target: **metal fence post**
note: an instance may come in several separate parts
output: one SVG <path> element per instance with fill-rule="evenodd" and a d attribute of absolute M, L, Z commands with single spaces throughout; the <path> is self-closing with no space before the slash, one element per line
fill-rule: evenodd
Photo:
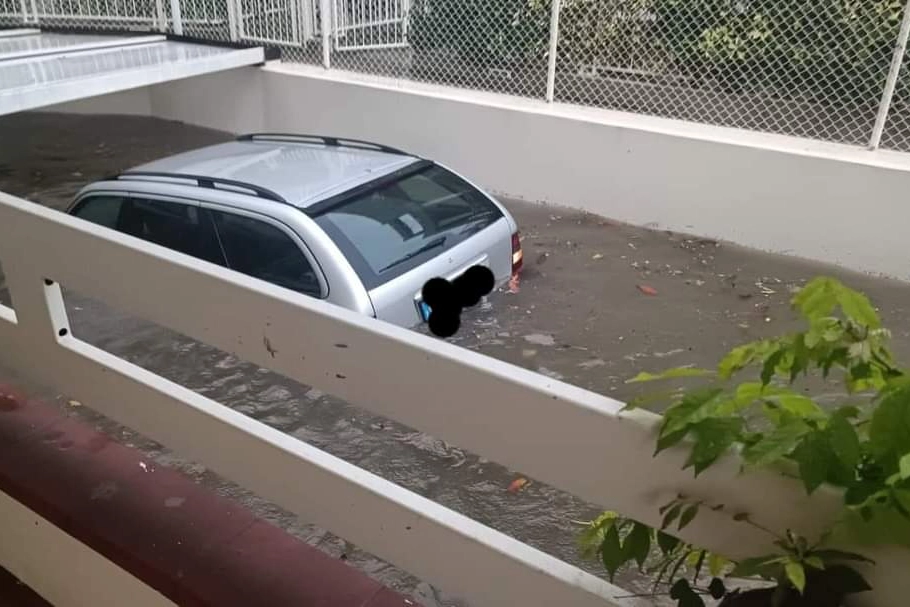
<path fill-rule="evenodd" d="M 229 32 L 229 37 L 232 42 L 237 42 L 241 36 L 241 24 L 242 12 L 239 0 L 227 0 L 227 9 Z"/>
<path fill-rule="evenodd" d="M 332 15 L 332 0 L 320 0 L 320 27 L 322 51 L 322 61 L 324 69 L 330 69 L 331 65 L 331 51 Z"/>
<path fill-rule="evenodd" d="M 893 99 L 898 77 L 900 73 L 910 34 L 910 0 L 908 0 L 904 8 L 902 20 L 889 71 L 885 85 L 872 135 L 869 142 L 869 149 L 874 150 L 879 148 Z"/>
<path fill-rule="evenodd" d="M 552 0 L 551 11 L 547 77 L 546 90 L 546 100 L 549 104 L 553 102 L 555 93 L 555 83 L 557 56 L 559 33 L 559 18 L 561 7 L 561 0 Z"/>
<path fill-rule="evenodd" d="M 164 9 L 163 0 L 155 0 L 155 9 L 156 19 L 158 26 L 158 30 L 163 32 L 167 30 L 167 19 L 166 14 Z"/>
<path fill-rule="evenodd" d="M 173 25 L 173 30 L 174 34 L 179 36 L 183 35 L 183 25 L 182 12 L 180 0 L 170 0 L 171 17 Z"/>

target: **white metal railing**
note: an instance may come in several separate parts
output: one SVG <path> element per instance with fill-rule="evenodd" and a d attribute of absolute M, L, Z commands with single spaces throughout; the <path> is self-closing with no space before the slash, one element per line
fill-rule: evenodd
<path fill-rule="evenodd" d="M 410 6 L 410 0 L 333 0 L 333 28 L 334 49 L 339 50 L 374 50 L 407 47 L 407 16 Z"/>
<path fill-rule="evenodd" d="M 42 384 L 57 387 L 118 422 L 132 428 L 316 524 L 434 584 L 457 592 L 476 605 L 602 605 L 614 603 L 619 590 L 602 580 L 172 382 L 82 341 L 71 334 L 60 285 L 188 336 L 491 459 L 588 500 L 651 524 L 659 524 L 658 506 L 680 492 L 747 512 L 766 527 L 815 533 L 836 515 L 840 501 L 824 489 L 809 498 L 798 484 L 768 471 L 740 476 L 738 461 L 727 459 L 695 479 L 681 469 L 686 455 L 684 447 L 652 459 L 656 415 L 643 412 L 620 413 L 620 402 L 414 332 L 395 327 L 0 193 L 0 255 L 15 309 L 0 307 L 0 363 Z M 770 548 L 765 534 L 707 510 L 682 535 L 688 540 L 734 558 L 754 555 Z M 876 607 L 903 606 L 904 560 L 880 557 L 870 576 Z"/>

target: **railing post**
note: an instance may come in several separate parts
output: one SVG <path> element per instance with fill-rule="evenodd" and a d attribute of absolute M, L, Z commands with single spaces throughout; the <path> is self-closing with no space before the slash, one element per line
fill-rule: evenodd
<path fill-rule="evenodd" d="M 229 29 L 229 37 L 232 42 L 237 42 L 241 36 L 241 21 L 242 15 L 240 3 L 240 0 L 227 0 L 228 25 Z"/>
<path fill-rule="evenodd" d="M 898 77 L 900 73 L 910 34 L 910 0 L 908 0 L 904 8 L 902 20 L 888 75 L 885 85 L 872 135 L 869 142 L 869 149 L 874 150 L 879 148 L 893 99 Z"/>
<path fill-rule="evenodd" d="M 555 83 L 557 56 L 559 32 L 559 16 L 561 8 L 561 0 L 552 0 L 551 11 L 547 77 L 546 90 L 546 100 L 549 104 L 553 102 L 555 93 Z"/>
<path fill-rule="evenodd" d="M 156 19 L 158 23 L 158 30 L 164 32 L 167 30 L 167 17 L 164 8 L 163 0 L 155 0 Z"/>
<path fill-rule="evenodd" d="M 325 69 L 330 69 L 331 63 L 332 18 L 332 0 L 320 0 L 320 22 L 322 53 L 322 64 Z"/>
<path fill-rule="evenodd" d="M 171 16 L 173 24 L 173 33 L 179 36 L 183 35 L 182 9 L 181 9 L 180 0 L 170 0 Z"/>

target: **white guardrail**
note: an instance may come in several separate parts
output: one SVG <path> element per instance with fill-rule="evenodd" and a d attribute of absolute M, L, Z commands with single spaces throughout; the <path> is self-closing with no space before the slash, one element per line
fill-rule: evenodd
<path fill-rule="evenodd" d="M 390 562 L 479 606 L 597 606 L 620 604 L 623 591 L 590 574 L 84 342 L 70 333 L 60 284 L 306 384 L 450 442 L 582 498 L 650 524 L 660 524 L 658 507 L 679 492 L 748 513 L 766 527 L 815 533 L 837 513 L 838 498 L 823 490 L 808 498 L 798 485 L 774 473 L 739 474 L 739 462 L 728 458 L 696 479 L 681 470 L 686 454 L 683 447 L 653 459 L 655 415 L 644 412 L 619 413 L 623 403 L 414 332 L 398 328 L 0 193 L 0 254 L 16 312 L 0 305 L 0 364 L 90 404 L 96 410 Z M 734 558 L 755 555 L 771 548 L 765 535 L 720 513 L 703 511 L 682 534 L 684 539 Z M 877 554 L 879 564 L 869 574 L 876 592 L 863 601 L 881 607 L 902 606 L 907 562 Z"/>

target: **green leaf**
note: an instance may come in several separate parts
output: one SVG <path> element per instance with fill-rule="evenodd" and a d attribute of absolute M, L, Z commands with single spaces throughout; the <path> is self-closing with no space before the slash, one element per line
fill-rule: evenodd
<path fill-rule="evenodd" d="M 668 379 L 694 377 L 702 377 L 716 374 L 711 370 L 689 367 L 678 367 L 654 374 L 646 372 L 642 372 L 625 382 L 627 383 L 640 383 Z"/>
<path fill-rule="evenodd" d="M 774 577 L 775 571 L 775 565 L 780 562 L 780 557 L 773 555 L 767 555 L 765 556 L 743 559 L 737 562 L 729 577 L 750 578 L 748 577 L 760 576 L 767 579 Z"/>
<path fill-rule="evenodd" d="M 817 488 L 827 480 L 829 468 L 829 460 L 831 453 L 828 443 L 822 433 L 816 432 L 806 436 L 793 453 L 793 458 L 798 462 L 799 474 L 808 493 L 812 494 Z"/>
<path fill-rule="evenodd" d="M 693 592 L 693 591 L 687 579 L 682 578 L 678 580 L 671 586 L 669 596 L 675 600 L 680 600 L 685 594 Z"/>
<path fill-rule="evenodd" d="M 794 587 L 802 594 L 805 588 L 806 580 L 805 570 L 801 562 L 789 561 L 785 563 L 785 571 L 787 578 Z"/>
<path fill-rule="evenodd" d="M 763 385 L 768 385 L 775 374 L 777 366 L 781 361 L 784 355 L 784 350 L 777 350 L 765 359 L 760 376 L 761 381 Z"/>
<path fill-rule="evenodd" d="M 710 596 L 716 600 L 723 598 L 727 592 L 726 588 L 722 580 L 718 577 L 714 577 L 709 584 L 708 589 Z"/>
<path fill-rule="evenodd" d="M 640 567 L 643 567 L 644 563 L 649 555 L 651 543 L 651 528 L 640 523 L 636 522 L 624 541 L 623 546 L 626 561 L 633 558 Z"/>
<path fill-rule="evenodd" d="M 680 543 L 679 539 L 662 531 L 658 531 L 656 535 L 657 543 L 664 555 L 671 553 Z"/>
<path fill-rule="evenodd" d="M 744 423 L 742 418 L 728 418 L 722 419 L 710 418 L 696 424 L 692 429 L 695 441 L 684 468 L 693 467 L 696 477 L 712 464 L 732 446 L 738 439 Z"/>
<path fill-rule="evenodd" d="M 910 453 L 907 453 L 900 458 L 899 463 L 899 472 L 900 478 L 905 480 L 910 478 Z"/>
<path fill-rule="evenodd" d="M 872 415 L 869 431 L 870 446 L 874 455 L 878 458 L 895 457 L 902 454 L 910 452 L 910 382 L 903 382 L 895 388 L 886 391 Z"/>
<path fill-rule="evenodd" d="M 719 555 L 711 553 L 708 559 L 709 568 L 709 572 L 712 576 L 716 577 L 722 574 L 724 570 L 731 562 L 727 559 Z"/>
<path fill-rule="evenodd" d="M 851 567 L 844 565 L 834 565 L 827 568 L 825 578 L 825 584 L 830 590 L 843 595 L 858 593 L 868 591 L 872 589 L 870 585 L 861 574 Z"/>
<path fill-rule="evenodd" d="M 743 458 L 748 465 L 756 467 L 766 466 L 777 461 L 790 454 L 797 446 L 805 435 L 812 431 L 811 427 L 799 419 L 792 418 L 776 428 L 756 443 L 743 450 Z"/>
<path fill-rule="evenodd" d="M 722 359 L 718 365 L 717 374 L 723 379 L 729 379 L 733 374 L 755 362 L 756 360 L 761 358 L 775 346 L 772 342 L 764 341 L 757 341 L 734 348 Z"/>
<path fill-rule="evenodd" d="M 819 550 L 813 551 L 813 555 L 817 556 L 826 562 L 847 561 L 866 562 L 864 563 L 874 564 L 874 561 L 860 554 L 856 553 L 832 549 L 821 549 Z"/>
<path fill-rule="evenodd" d="M 615 574 L 624 563 L 628 560 L 621 546 L 619 534 L 615 525 L 612 525 L 606 533 L 603 544 L 601 546 L 601 558 L 610 580 L 612 583 Z"/>
<path fill-rule="evenodd" d="M 860 325 L 872 329 L 876 329 L 880 328 L 881 324 L 880 318 L 868 298 L 862 293 L 840 285 L 837 294 L 837 301 L 846 317 Z"/>
<path fill-rule="evenodd" d="M 782 394 L 775 399 L 782 409 L 799 417 L 814 419 L 827 417 L 827 415 L 821 407 L 810 398 L 794 393 Z"/>
<path fill-rule="evenodd" d="M 837 293 L 839 284 L 836 280 L 825 277 L 817 277 L 806 284 L 791 300 L 793 307 L 809 320 L 830 316 L 837 304 Z"/>
<path fill-rule="evenodd" d="M 690 524 L 695 517 L 698 513 L 699 509 L 699 504 L 692 504 L 685 509 L 680 517 L 679 522 L 678 529 L 680 531 Z"/>
<path fill-rule="evenodd" d="M 856 467 L 861 455 L 860 440 L 854 427 L 842 412 L 838 411 L 832 417 L 827 428 L 828 439 L 832 450 L 837 457 L 847 470 L 853 471 Z"/>
<path fill-rule="evenodd" d="M 595 557 L 604 541 L 607 530 L 612 527 L 618 517 L 617 513 L 608 511 L 601 514 L 584 529 L 579 535 L 577 542 L 583 558 L 593 558 Z"/>
<path fill-rule="evenodd" d="M 816 556 L 810 556 L 805 558 L 804 559 L 804 563 L 809 566 L 815 569 L 820 570 L 825 570 L 825 565 L 823 561 L 820 557 Z"/>
<path fill-rule="evenodd" d="M 664 421 L 659 435 L 664 436 L 674 434 L 686 428 L 690 423 L 690 419 L 702 408 L 709 405 L 723 391 L 719 388 L 705 388 L 690 392 L 677 404 L 667 409 L 664 415 Z"/>
<path fill-rule="evenodd" d="M 661 434 L 657 441 L 654 456 L 669 448 L 677 444 L 687 436 L 688 432 L 687 428 L 671 434 Z"/>
<path fill-rule="evenodd" d="M 671 525 L 679 516 L 683 505 L 682 503 L 677 503 L 665 514 L 661 525 L 661 529 L 665 529 Z"/>

